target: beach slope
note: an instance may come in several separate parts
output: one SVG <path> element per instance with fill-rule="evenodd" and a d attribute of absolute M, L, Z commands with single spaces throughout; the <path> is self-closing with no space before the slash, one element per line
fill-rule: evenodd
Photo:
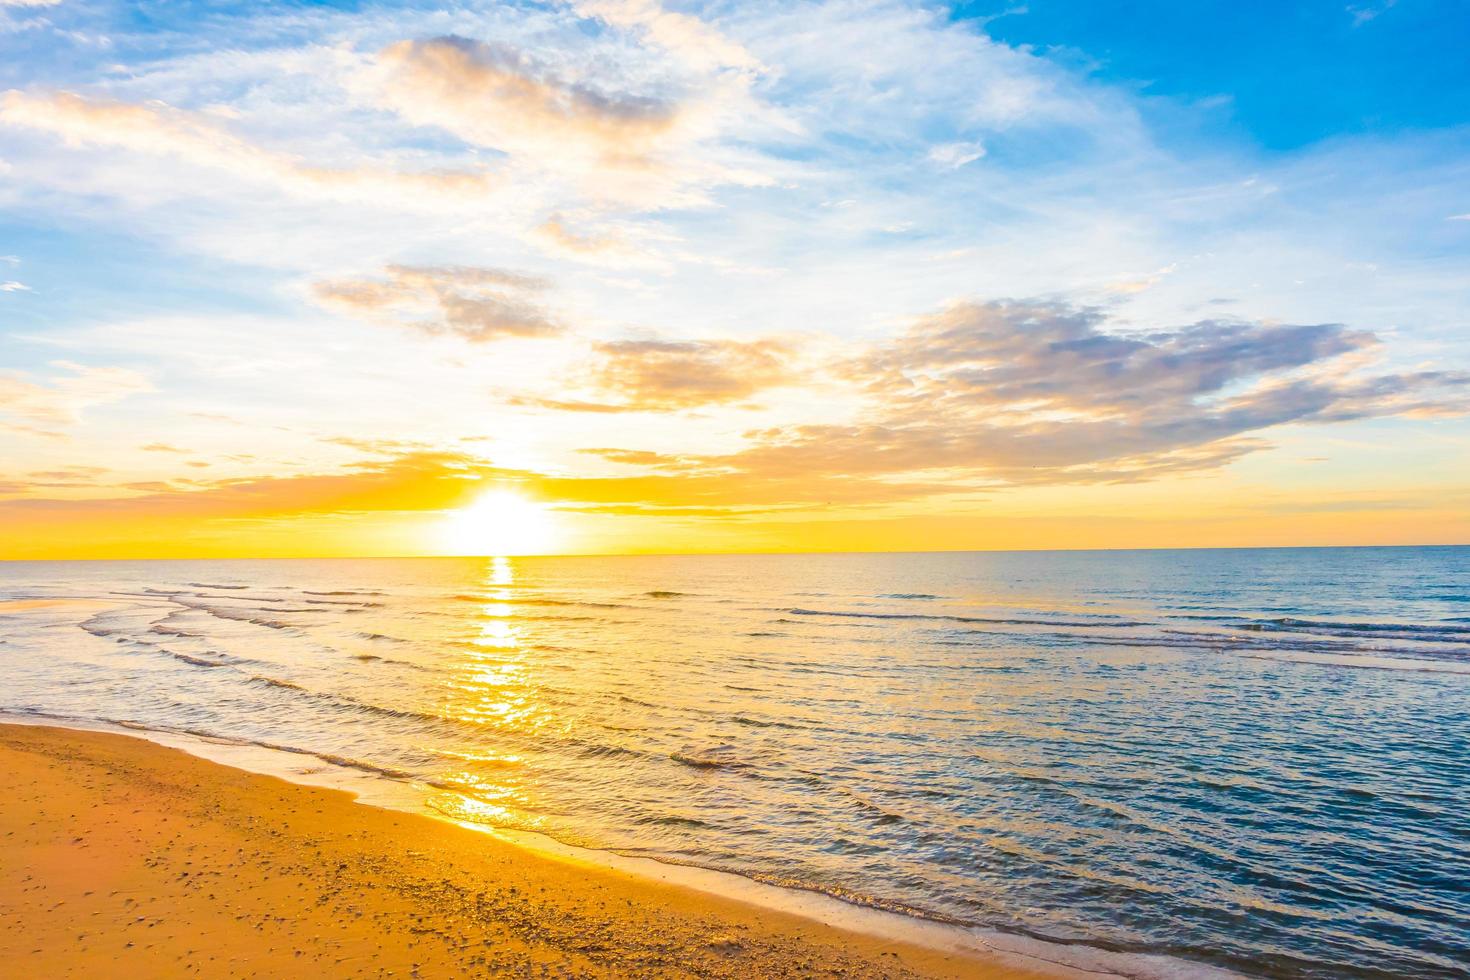
<path fill-rule="evenodd" d="M 835 929 L 809 919 L 588 864 L 551 858 L 442 821 L 360 805 L 344 792 L 297 785 L 206 761 L 177 750 L 122 735 L 0 724 L 0 770 L 8 775 L 0 811 L 0 976 L 509 976 L 908 977 L 1050 977 L 1012 958 L 932 949 Z"/>

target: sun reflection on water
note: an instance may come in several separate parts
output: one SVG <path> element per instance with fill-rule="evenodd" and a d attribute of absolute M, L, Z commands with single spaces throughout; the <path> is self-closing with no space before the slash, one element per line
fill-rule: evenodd
<path fill-rule="evenodd" d="M 517 622 L 514 563 L 507 557 L 487 558 L 479 590 L 488 600 L 476 607 L 454 677 L 445 684 L 447 712 L 459 720 L 499 730 L 523 733 L 540 726 L 542 709 L 524 654 L 523 624 Z M 440 753 L 460 763 L 462 768 L 445 771 L 434 782 L 456 791 L 432 799 L 431 805 L 453 819 L 476 824 L 536 830 L 543 821 L 528 814 L 521 755 L 488 752 L 465 747 Z"/>
<path fill-rule="evenodd" d="M 469 653 L 456 678 L 447 685 L 460 696 L 453 706 L 454 714 L 462 720 L 501 725 L 515 724 L 521 728 L 534 727 L 534 715 L 538 708 L 524 662 L 519 655 L 519 635 L 513 624 L 501 620 L 485 624 L 486 628 L 474 645 L 483 648 Z"/>
<path fill-rule="evenodd" d="M 507 586 L 513 584 L 514 580 L 513 566 L 508 557 L 498 556 L 491 559 L 487 579 L 488 584 L 496 586 Z"/>

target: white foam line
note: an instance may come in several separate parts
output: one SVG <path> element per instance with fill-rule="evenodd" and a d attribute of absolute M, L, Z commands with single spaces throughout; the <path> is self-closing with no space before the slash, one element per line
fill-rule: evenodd
<path fill-rule="evenodd" d="M 1243 654 L 1249 658 L 1282 662 L 1315 664 L 1340 667 L 1426 673 L 1470 674 L 1470 663 L 1440 661 L 1436 660 L 1377 657 L 1369 655 L 1349 655 L 1288 651 Z"/>

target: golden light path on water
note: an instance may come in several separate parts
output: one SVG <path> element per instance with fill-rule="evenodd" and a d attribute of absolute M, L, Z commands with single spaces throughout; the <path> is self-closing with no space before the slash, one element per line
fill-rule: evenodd
<path fill-rule="evenodd" d="M 508 556 L 488 557 L 483 586 L 486 600 L 478 611 L 478 634 L 466 646 L 465 661 L 456 678 L 445 685 L 456 697 L 444 706 L 448 714 L 465 722 L 530 730 L 536 727 L 534 692 L 528 681 L 528 667 L 521 650 L 522 632 L 515 622 L 514 567 Z M 542 830 L 545 821 L 527 811 L 528 799 L 524 789 L 506 777 L 521 766 L 522 758 L 512 754 L 441 750 L 440 754 L 460 757 L 475 764 L 480 772 L 460 771 L 447 773 L 444 780 L 462 787 L 468 793 L 447 793 L 429 798 L 428 804 L 451 818 L 527 830 Z M 490 500 L 499 521 L 505 501 L 498 497 Z"/>

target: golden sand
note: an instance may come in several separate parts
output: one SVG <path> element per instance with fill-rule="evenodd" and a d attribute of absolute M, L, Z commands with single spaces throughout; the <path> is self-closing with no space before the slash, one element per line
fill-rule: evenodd
<path fill-rule="evenodd" d="M 640 977 L 1049 977 L 1003 954 L 990 958 L 877 939 L 786 913 L 609 869 L 546 857 L 482 834 L 428 818 L 358 805 L 347 792 L 306 787 L 208 762 L 179 751 L 122 735 L 0 724 L 0 770 L 7 775 L 0 806 L 0 974 L 9 977 L 290 977 L 627 976 Z"/>

